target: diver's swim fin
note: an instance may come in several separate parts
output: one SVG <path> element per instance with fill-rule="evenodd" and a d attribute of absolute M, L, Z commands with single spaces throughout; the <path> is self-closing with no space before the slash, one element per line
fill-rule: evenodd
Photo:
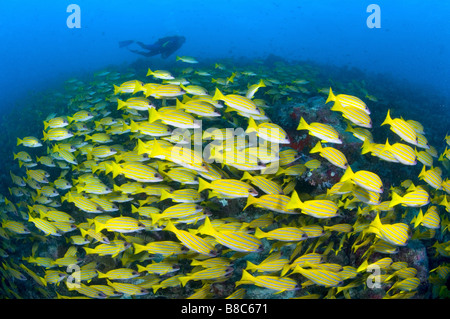
<path fill-rule="evenodd" d="M 134 42 L 134 40 L 127 40 L 123 41 L 120 41 L 119 44 L 119 48 L 121 48 L 126 47 Z"/>

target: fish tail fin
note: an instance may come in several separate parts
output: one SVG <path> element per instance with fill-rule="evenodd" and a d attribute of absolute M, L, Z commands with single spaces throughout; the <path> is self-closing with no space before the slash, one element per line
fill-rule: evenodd
<path fill-rule="evenodd" d="M 199 185 L 198 188 L 198 192 L 200 192 L 206 189 L 210 189 L 211 188 L 211 184 L 203 179 L 202 178 L 198 178 Z"/>
<path fill-rule="evenodd" d="M 290 270 L 291 266 L 290 264 L 285 264 L 287 265 L 284 265 L 281 271 L 281 272 L 280 276 L 282 277 Z"/>
<path fill-rule="evenodd" d="M 414 228 L 418 227 L 421 223 L 423 220 L 424 215 L 423 214 L 421 208 L 419 212 L 419 213 L 415 219 Z"/>
<path fill-rule="evenodd" d="M 131 205 L 132 211 L 132 213 L 138 213 L 139 211 L 137 207 L 133 205 Z M 114 186 L 116 186 L 115 184 Z"/>
<path fill-rule="evenodd" d="M 365 154 L 369 152 L 373 151 L 373 150 L 375 143 L 371 143 L 369 139 L 366 138 L 363 143 L 362 148 L 361 154 Z"/>
<path fill-rule="evenodd" d="M 309 125 L 308 124 L 304 119 L 305 118 L 301 117 L 299 124 L 296 130 L 307 130 L 309 129 Z"/>
<path fill-rule="evenodd" d="M 113 174 L 113 178 L 114 178 L 121 173 L 121 167 L 117 164 L 115 162 L 111 162 L 111 165 Z"/>
<path fill-rule="evenodd" d="M 390 124 L 392 121 L 392 119 L 390 115 L 390 109 L 388 109 L 387 115 L 385 119 L 381 125 L 382 126 L 386 124 Z"/>
<path fill-rule="evenodd" d="M 301 266 L 297 264 L 294 269 L 294 272 L 302 274 L 305 270 Z"/>
<path fill-rule="evenodd" d="M 150 108 L 149 111 L 149 122 L 152 123 L 159 119 L 160 117 L 159 113 L 158 112 L 155 108 Z"/>
<path fill-rule="evenodd" d="M 329 93 L 328 97 L 325 103 L 326 104 L 331 101 L 336 101 L 336 97 L 332 91 L 331 87 L 330 86 Z"/>
<path fill-rule="evenodd" d="M 126 102 L 123 101 L 119 99 L 117 99 L 118 105 L 117 110 L 119 110 L 125 107 L 126 107 Z"/>
<path fill-rule="evenodd" d="M 369 225 L 369 229 L 371 228 L 375 228 L 377 231 L 373 230 L 375 229 L 369 230 L 370 231 L 368 232 L 373 232 L 378 233 L 378 231 L 383 225 L 382 224 L 378 212 L 375 218 Z"/>
<path fill-rule="evenodd" d="M 146 267 L 145 267 L 141 265 L 137 265 L 137 268 L 138 272 L 142 272 L 146 271 Z"/>
<path fill-rule="evenodd" d="M 137 151 L 138 155 L 141 155 L 147 153 L 146 150 L 146 144 L 140 139 L 138 139 Z"/>
<path fill-rule="evenodd" d="M 245 269 L 246 270 L 256 270 L 258 266 L 254 264 L 247 260 L 247 265 Z"/>
<path fill-rule="evenodd" d="M 164 151 L 159 142 L 155 139 L 154 140 L 153 147 L 151 153 L 150 152 L 149 157 L 153 157 L 152 158 L 157 156 L 165 154 L 164 153 Z"/>
<path fill-rule="evenodd" d="M 393 207 L 397 205 L 402 203 L 402 197 L 395 192 L 392 192 L 392 198 L 390 202 L 389 207 Z"/>
<path fill-rule="evenodd" d="M 266 235 L 265 237 L 266 233 L 264 233 L 258 226 L 255 230 L 254 236 L 257 238 L 261 239 L 262 238 L 266 237 Z"/>
<path fill-rule="evenodd" d="M 148 71 L 146 75 L 147 76 L 154 74 L 153 73 L 153 71 L 149 68 L 148 67 Z"/>
<path fill-rule="evenodd" d="M 86 247 L 82 247 L 85 249 L 86 254 L 93 254 L 95 253 L 95 249 Z"/>
<path fill-rule="evenodd" d="M 236 286 L 247 283 L 248 282 L 254 282 L 254 277 L 248 272 L 244 269 L 243 268 L 241 280 L 236 282 Z"/>
<path fill-rule="evenodd" d="M 170 220 L 169 220 L 164 229 L 164 230 L 169 231 L 176 233 L 177 231 L 177 229 Z"/>
<path fill-rule="evenodd" d="M 102 223 L 97 220 L 94 220 L 95 230 L 96 233 L 100 233 L 101 231 L 101 230 L 105 229 L 105 224 Z"/>
<path fill-rule="evenodd" d="M 134 249 L 134 254 L 137 254 L 145 250 L 145 246 L 144 245 L 136 244 L 138 243 L 133 243 Z"/>
<path fill-rule="evenodd" d="M 245 132 L 245 133 L 249 133 L 257 131 L 257 125 L 253 118 L 251 116 L 248 121 L 248 127 Z"/>
<path fill-rule="evenodd" d="M 187 283 L 187 282 L 191 280 L 191 277 L 189 276 L 182 276 L 184 277 L 179 277 L 178 280 L 182 283 L 180 284 L 184 287 Z"/>
<path fill-rule="evenodd" d="M 177 99 L 176 100 L 176 109 L 183 109 L 185 108 L 185 104 L 184 104 Z"/>
<path fill-rule="evenodd" d="M 418 176 L 419 178 L 420 180 L 421 178 L 421 177 L 425 176 L 426 172 L 426 167 L 427 166 L 423 165 L 422 169 Z"/>
<path fill-rule="evenodd" d="M 160 200 L 158 201 L 162 201 L 164 200 L 172 197 L 170 193 L 166 190 L 162 189 L 161 192 Z"/>
<path fill-rule="evenodd" d="M 113 85 L 114 89 L 114 95 L 117 95 L 119 93 L 120 89 L 117 85 Z"/>
<path fill-rule="evenodd" d="M 133 91 L 133 94 L 135 94 L 141 91 L 144 91 L 143 84 L 142 86 L 141 82 L 136 80 L 135 83 L 135 87 Z"/>
<path fill-rule="evenodd" d="M 244 210 L 251 205 L 252 205 L 258 202 L 257 198 L 256 198 L 253 196 L 249 194 L 246 205 L 243 209 Z"/>
<path fill-rule="evenodd" d="M 253 178 L 253 176 L 249 173 L 246 171 L 245 171 L 241 179 L 242 180 L 252 180 Z"/>
<path fill-rule="evenodd" d="M 234 81 L 234 77 L 235 79 L 236 74 L 237 73 L 233 72 L 230 77 L 228 77 L 226 82 L 227 84 L 231 82 L 232 84 Z"/>
<path fill-rule="evenodd" d="M 17 146 L 18 146 L 23 143 L 23 140 L 19 138 L 17 138 Z"/>
<path fill-rule="evenodd" d="M 156 224 L 160 219 L 164 217 L 162 214 L 154 213 L 150 213 L 150 214 L 152 221 L 152 225 Z"/>
<path fill-rule="evenodd" d="M 348 121 L 347 124 L 347 128 L 345 130 L 346 132 L 350 132 L 353 133 L 355 130 L 354 129 Z"/>
<path fill-rule="evenodd" d="M 342 104 L 337 100 L 336 100 L 334 104 L 330 109 L 330 110 L 335 111 L 337 111 L 342 112 L 343 110 Z"/>
<path fill-rule="evenodd" d="M 390 145 L 388 139 L 386 139 L 386 142 L 384 146 L 380 152 L 380 154 L 383 154 L 385 152 L 390 152 L 391 148 L 392 150 L 392 145 Z"/>
<path fill-rule="evenodd" d="M 266 87 L 265 83 L 264 83 L 263 79 L 260 79 L 259 83 L 258 84 L 259 87 Z"/>
<path fill-rule="evenodd" d="M 357 269 L 356 271 L 358 272 L 362 272 L 366 270 L 368 266 L 368 263 L 367 258 Z"/>
<path fill-rule="evenodd" d="M 341 177 L 340 181 L 344 182 L 345 181 L 349 180 L 350 179 L 354 176 L 354 173 L 351 168 L 350 165 L 349 165 L 345 171 L 343 176 Z"/>
<path fill-rule="evenodd" d="M 286 204 L 286 209 L 293 209 L 300 208 L 300 210 L 303 206 L 303 204 L 300 199 L 296 191 L 294 190 L 291 196 L 291 198 L 287 205 Z"/>
<path fill-rule="evenodd" d="M 322 144 L 321 146 L 320 140 L 310 151 L 310 153 L 315 153 L 319 152 L 320 153 L 323 149 Z"/>
<path fill-rule="evenodd" d="M 213 100 L 223 100 L 225 97 L 220 90 L 216 87 L 215 93 L 212 99 Z"/>
<path fill-rule="evenodd" d="M 43 132 L 43 141 L 47 141 L 48 139 L 48 135 L 44 130 Z"/>
<path fill-rule="evenodd" d="M 209 235 L 214 237 L 215 236 L 217 232 L 213 227 L 208 216 L 206 216 L 203 226 L 201 228 L 201 233 L 204 234 Z"/>
<path fill-rule="evenodd" d="M 137 123 L 132 120 L 130 120 L 130 124 L 131 125 L 127 126 L 127 130 L 129 128 L 131 132 L 135 132 L 139 131 L 139 127 Z"/>

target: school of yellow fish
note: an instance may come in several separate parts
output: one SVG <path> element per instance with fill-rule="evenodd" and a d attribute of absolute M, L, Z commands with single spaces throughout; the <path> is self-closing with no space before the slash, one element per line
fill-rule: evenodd
<path fill-rule="evenodd" d="M 432 285 L 441 297 L 449 297 L 446 282 L 450 274 L 450 264 L 443 262 L 429 271 L 427 282 L 421 281 L 414 266 L 397 257 L 400 249 L 406 249 L 410 240 L 421 240 L 435 250 L 436 257 L 450 258 L 450 241 L 443 240 L 448 233 L 450 181 L 447 176 L 450 156 L 450 137 L 441 138 L 446 149 L 440 153 L 427 140 L 421 123 L 389 109 L 383 123 L 372 123 L 370 110 L 361 98 L 330 88 L 319 88 L 319 94 L 327 94 L 326 107 L 337 113 L 346 130 L 325 123 L 313 122 L 305 114 L 296 124 L 298 134 L 309 134 L 316 146 L 298 151 L 290 146 L 292 136 L 268 117 L 271 103 L 295 93 L 310 94 L 310 74 L 294 66 L 284 73 L 260 69 L 246 69 L 218 64 L 212 67 L 196 67 L 197 59 L 190 57 L 177 57 L 177 64 L 190 63 L 194 65 L 177 69 L 179 73 L 149 68 L 145 80 L 125 80 L 121 73 L 107 71 L 96 73 L 93 82 L 87 85 L 71 79 L 66 84 L 79 87 L 68 101 L 70 113 L 50 116 L 43 124 L 42 136 L 19 136 L 14 156 L 22 170 L 11 173 L 10 193 L 1 196 L 0 297 L 7 298 L 115 298 L 126 296 L 160 297 L 176 288 L 177 298 L 248 298 L 250 289 L 264 289 L 274 294 L 289 293 L 289 298 L 358 298 L 358 290 L 371 288 L 370 283 L 377 282 L 384 291 L 383 298 L 413 298 L 420 287 Z M 352 135 L 360 141 L 361 153 L 374 156 L 380 160 L 411 166 L 411 177 L 387 189 L 376 171 L 365 170 L 347 160 L 344 135 Z M 325 161 L 336 167 L 342 175 L 338 183 L 313 198 L 296 185 L 307 174 L 313 174 Z M 371 133 L 381 126 L 388 125 L 391 130 L 385 140 L 375 143 Z M 354 254 L 352 265 L 333 262 L 339 254 Z M 19 289 L 25 281 L 32 282 L 30 291 L 21 294 Z M 366 93 L 365 98 L 376 104 L 376 98 Z M 301 152 L 314 159 L 304 162 Z"/>

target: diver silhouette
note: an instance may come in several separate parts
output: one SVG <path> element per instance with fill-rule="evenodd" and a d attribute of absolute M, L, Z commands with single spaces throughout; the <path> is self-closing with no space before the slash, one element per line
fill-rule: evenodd
<path fill-rule="evenodd" d="M 142 55 L 147 57 L 151 57 L 160 54 L 164 60 L 176 51 L 183 45 L 186 40 L 184 36 L 170 36 L 162 38 L 158 39 L 154 44 L 147 45 L 137 40 L 136 44 L 146 51 L 142 51 L 131 49 L 128 46 L 136 41 L 133 40 L 128 40 L 119 42 L 119 48 L 126 47 L 131 52 Z"/>

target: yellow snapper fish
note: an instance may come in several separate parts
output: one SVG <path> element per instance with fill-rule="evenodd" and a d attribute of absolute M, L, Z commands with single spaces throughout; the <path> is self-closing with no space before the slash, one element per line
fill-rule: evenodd
<path fill-rule="evenodd" d="M 42 146 L 42 144 L 38 138 L 32 136 L 29 136 L 25 137 L 23 139 L 17 138 L 17 146 L 22 145 L 26 147 L 38 147 Z"/>
<path fill-rule="evenodd" d="M 389 152 L 390 153 L 397 159 L 397 161 L 405 165 L 416 165 L 417 163 L 415 150 L 409 146 L 405 144 L 400 143 L 396 143 L 392 145 L 390 145 L 388 140 L 386 140 L 386 143 L 384 147 L 381 152 L 381 153 L 385 152 Z"/>
<path fill-rule="evenodd" d="M 251 184 L 255 185 L 265 193 L 268 194 L 274 194 L 274 195 L 278 194 L 283 195 L 283 191 L 280 185 L 274 181 L 271 180 L 262 176 L 256 175 L 252 176 L 249 172 L 246 171 L 241 179 L 242 180 L 249 180 Z"/>
<path fill-rule="evenodd" d="M 140 221 L 133 218 L 125 216 L 120 216 L 122 217 L 117 217 L 108 219 L 107 221 L 103 223 L 97 220 L 94 220 L 95 226 L 95 230 L 98 234 L 101 230 L 105 229 L 112 232 L 127 233 L 139 231 L 144 229 L 145 227 Z"/>
<path fill-rule="evenodd" d="M 325 142 L 331 143 L 342 144 L 342 140 L 339 137 L 339 133 L 332 127 L 326 124 L 319 123 L 315 122 L 309 124 L 301 117 L 297 130 L 308 130 L 309 134 L 318 138 Z"/>
<path fill-rule="evenodd" d="M 246 129 L 246 133 L 256 132 L 257 136 L 267 141 L 280 144 L 290 144 L 289 138 L 286 133 L 281 127 L 276 124 L 272 123 L 262 123 L 257 125 L 253 118 L 249 118 L 247 131 Z"/>
<path fill-rule="evenodd" d="M 149 68 L 146 76 L 152 75 L 155 78 L 166 80 L 171 80 L 175 78 L 169 71 L 163 70 L 157 70 L 153 71 Z"/>
<path fill-rule="evenodd" d="M 212 104 L 217 107 L 213 101 L 212 102 L 212 97 L 208 95 L 208 91 L 204 88 L 201 86 L 195 85 L 191 85 L 185 86 L 181 84 L 180 87 L 188 94 L 194 95 L 191 100 L 194 100 L 206 102 Z M 205 99 L 201 98 L 203 96 L 207 96 Z M 183 94 L 183 98 L 188 96 L 184 95 Z M 220 109 L 223 106 L 219 106 Z M 183 102 L 185 102 L 184 99 Z"/>
<path fill-rule="evenodd" d="M 206 189 L 210 189 L 227 196 L 234 198 L 243 198 L 241 197 L 247 198 L 249 195 L 256 196 L 259 194 L 256 190 L 246 183 L 238 180 L 230 179 L 220 179 L 214 180 L 210 183 L 199 177 L 199 184 L 198 191 L 200 192 Z"/>
<path fill-rule="evenodd" d="M 329 93 L 329 95 L 325 103 L 329 103 L 331 101 L 335 102 L 335 106 L 337 104 L 344 108 L 349 108 L 351 107 L 363 110 L 365 113 L 370 114 L 370 111 L 366 104 L 360 99 L 357 97 L 349 95 L 341 94 L 336 95 L 335 96 L 330 86 Z"/>
<path fill-rule="evenodd" d="M 374 233 L 379 238 L 387 242 L 396 246 L 406 246 L 409 238 L 408 234 L 409 228 L 407 224 L 401 223 L 391 224 L 393 225 L 387 224 L 382 224 L 378 213 L 375 218 L 371 223 L 366 231 L 366 232 L 370 233 Z"/>
<path fill-rule="evenodd" d="M 418 215 L 413 219 L 411 223 L 415 222 L 414 223 L 414 228 L 418 227 L 420 225 L 430 229 L 438 229 L 441 227 L 440 224 L 441 220 L 436 206 L 430 206 L 428 210 L 427 210 L 425 214 L 423 214 L 421 208 Z"/>
<path fill-rule="evenodd" d="M 236 287 L 243 284 L 253 284 L 257 286 L 274 290 L 279 293 L 286 291 L 298 290 L 300 287 L 294 279 L 289 278 L 285 277 L 269 276 L 253 276 L 245 270 L 243 270 L 241 280 L 235 283 Z"/>
<path fill-rule="evenodd" d="M 188 56 L 177 56 L 176 59 L 176 61 L 181 61 L 187 63 L 194 64 L 199 63 L 195 58 Z"/>
<path fill-rule="evenodd" d="M 123 101 L 119 99 L 117 100 L 118 104 L 117 110 L 118 109 L 119 110 L 123 108 L 129 108 L 137 110 L 145 111 L 149 109 L 150 108 L 154 108 L 156 107 L 152 104 L 151 104 L 149 100 L 144 97 L 131 97 L 125 101 Z"/>
<path fill-rule="evenodd" d="M 69 123 L 68 120 L 62 117 L 56 117 L 44 122 L 44 130 L 47 130 L 48 127 L 52 128 L 63 127 L 64 127 L 70 124 Z"/>
<path fill-rule="evenodd" d="M 247 261 L 247 265 L 245 269 L 245 270 L 249 271 L 264 272 L 276 272 L 282 270 L 284 266 L 288 264 L 289 260 L 286 258 L 282 258 L 281 256 L 281 252 L 280 251 L 273 253 L 270 255 L 260 263 L 257 265 L 249 261 Z"/>
<path fill-rule="evenodd" d="M 149 122 L 152 123 L 158 120 L 165 124 L 173 126 L 180 128 L 189 128 L 193 129 L 200 128 L 200 126 L 195 120 L 193 116 L 181 110 L 172 110 L 162 113 L 152 108 L 149 112 L 150 116 L 149 117 Z"/>
<path fill-rule="evenodd" d="M 249 194 L 246 205 L 243 209 L 244 210 L 251 205 L 255 205 L 255 206 L 263 208 L 276 212 L 288 214 L 298 214 L 294 210 L 285 208 L 290 201 L 290 197 L 285 195 L 275 194 L 267 194 L 261 196 L 257 198 Z"/>
<path fill-rule="evenodd" d="M 388 110 L 386 118 L 384 121 L 381 125 L 390 125 L 390 129 L 405 141 L 414 145 L 418 145 L 418 140 L 417 135 L 413 127 L 409 123 L 404 120 L 400 118 L 398 118 L 392 119 L 390 115 L 390 110 Z"/>
<path fill-rule="evenodd" d="M 348 166 L 348 162 L 344 154 L 340 151 L 332 147 L 322 147 L 321 143 L 319 142 L 318 142 L 315 147 L 311 149 L 310 153 L 318 153 L 332 164 L 345 170 Z"/>
<path fill-rule="evenodd" d="M 43 131 L 43 141 L 51 140 L 52 141 L 59 141 L 67 139 L 73 137 L 74 135 L 71 131 L 63 127 L 59 128 L 53 128 L 51 129 L 47 132 Z"/>
<path fill-rule="evenodd" d="M 254 95 L 257 91 L 258 89 L 262 87 L 266 87 L 266 86 L 263 80 L 261 79 L 258 84 L 248 85 L 248 89 L 246 95 L 247 98 L 252 99 Z"/>
<path fill-rule="evenodd" d="M 342 112 L 342 116 L 349 121 L 354 124 L 365 128 L 372 128 L 372 122 L 370 116 L 363 110 L 359 108 L 351 107 L 342 107 L 340 103 L 335 103 L 331 109 L 333 111 L 337 111 Z"/>
<path fill-rule="evenodd" d="M 206 217 L 204 224 L 200 229 L 199 227 L 199 232 L 205 234 L 209 235 L 215 238 L 217 242 L 235 251 L 242 252 L 258 252 L 263 250 L 262 242 L 258 238 L 253 235 L 240 231 L 231 231 L 223 230 L 219 231 L 214 228 L 211 223 L 209 217 Z"/>
<path fill-rule="evenodd" d="M 204 255 L 214 257 L 217 255 L 217 251 L 215 250 L 214 246 L 204 239 L 198 236 L 187 231 L 177 229 L 170 220 L 164 229 L 164 230 L 173 232 L 181 243 L 189 249 Z"/>
<path fill-rule="evenodd" d="M 381 180 L 379 176 L 369 171 L 361 170 L 354 173 L 349 165 L 341 178 L 339 182 L 344 182 L 350 180 L 357 185 L 370 191 L 378 193 L 383 193 L 383 185 Z"/>
<path fill-rule="evenodd" d="M 298 264 L 294 269 L 294 271 L 299 273 L 317 285 L 321 286 L 330 287 L 334 287 L 341 286 L 344 282 L 337 272 L 330 271 L 323 269 L 304 269 Z"/>
<path fill-rule="evenodd" d="M 339 216 L 337 204 L 330 200 L 311 200 L 303 202 L 300 199 L 296 191 L 294 191 L 289 202 L 286 206 L 287 209 L 301 209 L 302 213 L 317 218 L 330 218 L 334 217 Z"/>
<path fill-rule="evenodd" d="M 430 202 L 430 197 L 427 191 L 421 188 L 417 187 L 415 189 L 408 192 L 402 196 L 392 191 L 392 199 L 390 202 L 389 207 L 393 207 L 400 204 L 404 206 L 413 207 L 420 207 L 426 205 Z"/>
<path fill-rule="evenodd" d="M 438 190 L 442 189 L 442 185 L 443 181 L 441 175 L 437 169 L 433 169 L 433 167 L 430 168 L 432 169 L 427 170 L 425 164 L 419 174 L 419 179 L 423 180 L 429 185 L 435 189 Z"/>
<path fill-rule="evenodd" d="M 296 242 L 308 239 L 308 236 L 302 230 L 296 227 L 282 227 L 274 229 L 268 232 L 264 232 L 257 228 L 255 230 L 255 237 L 260 238 L 266 238 L 270 240 L 274 240 L 290 242 Z"/>
<path fill-rule="evenodd" d="M 259 109 L 253 101 L 246 97 L 234 94 L 230 94 L 225 96 L 217 87 L 215 93 L 212 100 L 221 100 L 225 102 L 228 106 L 239 111 L 251 114 L 259 115 L 260 113 Z"/>

